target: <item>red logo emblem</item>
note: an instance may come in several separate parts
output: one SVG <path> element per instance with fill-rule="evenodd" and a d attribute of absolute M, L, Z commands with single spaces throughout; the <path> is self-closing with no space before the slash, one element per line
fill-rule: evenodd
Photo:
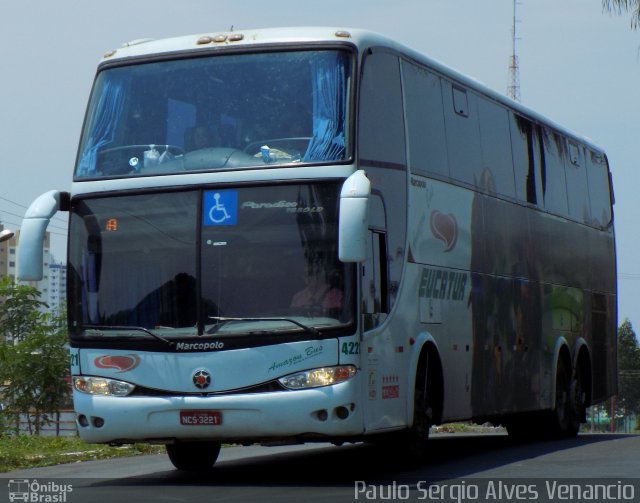
<path fill-rule="evenodd" d="M 195 386 L 200 389 L 206 389 L 211 383 L 211 374 L 207 370 L 203 369 L 198 369 L 193 375 L 192 379 Z"/>
<path fill-rule="evenodd" d="M 458 236 L 458 227 L 456 219 L 453 214 L 447 214 L 443 213 L 438 210 L 432 210 L 430 217 L 430 228 L 434 237 L 442 241 L 445 245 L 444 252 L 448 252 L 454 249 Z"/>
<path fill-rule="evenodd" d="M 133 355 L 106 355 L 95 358 L 94 363 L 96 367 L 103 369 L 115 369 L 121 372 L 126 372 L 135 368 L 139 365 L 141 360 L 139 356 L 131 354 Z"/>

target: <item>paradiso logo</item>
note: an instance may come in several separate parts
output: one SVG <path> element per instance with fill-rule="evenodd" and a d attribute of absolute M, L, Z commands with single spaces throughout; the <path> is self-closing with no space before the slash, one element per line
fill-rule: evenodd
<path fill-rule="evenodd" d="M 450 252 L 455 248 L 458 236 L 458 226 L 456 218 L 453 214 L 447 214 L 443 213 L 438 210 L 432 210 L 430 217 L 430 229 L 434 237 L 445 244 L 444 252 Z"/>
<path fill-rule="evenodd" d="M 94 359 L 95 366 L 102 369 L 116 369 L 120 373 L 132 370 L 138 366 L 141 360 L 138 355 L 130 354 L 132 355 L 105 355 Z"/>

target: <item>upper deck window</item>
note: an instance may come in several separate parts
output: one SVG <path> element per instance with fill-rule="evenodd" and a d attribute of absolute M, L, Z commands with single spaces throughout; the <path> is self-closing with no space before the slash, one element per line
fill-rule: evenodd
<path fill-rule="evenodd" d="M 277 165 L 344 161 L 349 155 L 347 116 L 347 100 L 352 58 L 347 51 L 321 50 L 223 55 L 143 63 L 104 69 L 97 77 L 87 113 L 75 174 L 76 178 L 122 177 Z"/>

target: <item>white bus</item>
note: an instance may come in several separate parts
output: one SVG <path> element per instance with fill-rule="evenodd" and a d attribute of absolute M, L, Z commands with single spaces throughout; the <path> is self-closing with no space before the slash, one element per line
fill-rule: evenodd
<path fill-rule="evenodd" d="M 605 154 L 597 146 L 475 82 L 395 42 L 365 31 L 307 27 L 222 33 L 131 43 L 107 54 L 99 65 L 83 128 L 71 190 L 44 193 L 27 211 L 20 234 L 19 267 L 23 280 L 41 276 L 41 243 L 49 218 L 58 211 L 70 212 L 68 252 L 68 316 L 74 402 L 80 436 L 90 442 L 166 444 L 171 461 L 179 470 L 212 467 L 222 443 L 377 441 L 390 438 L 416 453 L 422 451 L 431 425 L 462 420 L 505 424 L 512 435 L 576 435 L 586 407 L 610 397 L 616 390 L 616 267 L 610 175 Z"/>

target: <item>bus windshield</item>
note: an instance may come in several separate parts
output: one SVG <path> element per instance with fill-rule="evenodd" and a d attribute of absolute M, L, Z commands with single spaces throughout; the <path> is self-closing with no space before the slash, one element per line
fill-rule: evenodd
<path fill-rule="evenodd" d="M 97 76 L 87 112 L 74 179 L 88 179 L 182 173 L 209 170 L 220 170 L 343 161 L 349 158 L 347 115 L 348 93 L 352 59 L 349 52 L 341 50 L 315 50 L 206 56 L 106 67 Z"/>
<path fill-rule="evenodd" d="M 354 319 L 353 268 L 337 260 L 337 220 L 339 185 L 333 183 L 196 190 L 86 199 L 72 202 L 70 226 L 69 266 L 69 307 L 71 336 L 93 335 L 147 338 L 151 335 L 171 338 L 199 335 L 232 336 L 253 333 L 299 332 L 303 329 L 315 332 L 350 324 Z"/>

